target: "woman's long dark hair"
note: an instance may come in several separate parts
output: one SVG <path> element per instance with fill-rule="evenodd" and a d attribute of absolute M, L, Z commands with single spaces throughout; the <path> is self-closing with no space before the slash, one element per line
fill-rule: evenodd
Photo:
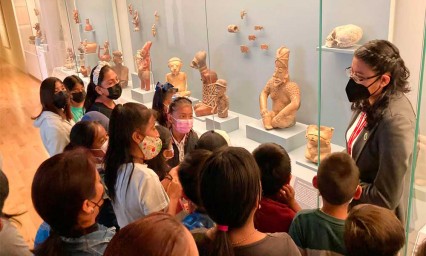
<path fill-rule="evenodd" d="M 365 112 L 367 116 L 367 129 L 370 130 L 381 120 L 384 110 L 388 107 L 390 96 L 398 92 L 406 93 L 410 91 L 410 88 L 408 84 L 408 80 L 410 73 L 403 60 L 400 55 L 398 48 L 393 44 L 385 40 L 372 40 L 361 46 L 355 51 L 354 55 L 357 59 L 361 60 L 370 67 L 377 75 L 382 75 L 388 72 L 390 73 L 390 81 L 388 85 L 384 87 L 379 99 L 377 100 L 371 106 L 368 100 L 363 100 L 352 104 L 352 110 L 359 110 Z"/>
<path fill-rule="evenodd" d="M 69 97 L 63 111 L 63 112 L 54 105 L 55 83 L 58 82 L 62 83 L 63 82 L 59 79 L 55 77 L 49 77 L 42 81 L 40 88 L 40 101 L 42 105 L 42 109 L 39 115 L 31 118 L 34 120 L 38 118 L 39 118 L 44 111 L 49 111 L 59 115 L 63 118 L 69 121 L 73 119 L 73 117 L 70 106 L 70 101 Z"/>
<path fill-rule="evenodd" d="M 106 72 L 112 69 L 110 66 L 106 65 L 101 68 L 99 73 L 98 84 L 96 85 L 93 81 L 93 74 L 97 66 L 94 67 L 91 72 L 90 78 L 90 82 L 88 85 L 87 89 L 87 93 L 84 104 L 84 109 L 88 111 L 90 110 L 95 101 L 100 95 L 96 92 L 95 88 L 103 82 L 104 76 Z"/>
<path fill-rule="evenodd" d="M 35 174 L 32 185 L 32 201 L 37 212 L 40 216 L 51 228 L 50 236 L 42 244 L 35 248 L 34 253 L 36 255 L 51 256 L 64 255 L 63 245 L 60 236 L 68 237 L 72 237 L 76 234 L 81 233 L 83 229 L 78 224 L 78 218 L 84 201 L 93 198 L 96 194 L 95 184 L 96 180 L 96 168 L 94 160 L 87 150 L 80 148 L 75 150 L 69 151 L 53 156 L 42 163 Z"/>
<path fill-rule="evenodd" d="M 200 196 L 203 206 L 213 221 L 219 225 L 223 225 L 228 226 L 230 232 L 235 228 L 240 228 L 246 223 L 248 218 L 255 208 L 261 194 L 260 177 L 260 172 L 254 158 L 250 152 L 243 148 L 237 147 L 224 147 L 214 152 L 212 156 L 207 159 L 202 170 L 200 178 Z M 209 255 L 228 255 L 233 256 L 234 253 L 228 232 L 217 230 L 211 248 Z"/>
<path fill-rule="evenodd" d="M 104 161 L 105 165 L 105 183 L 108 189 L 109 196 L 113 202 L 116 197 L 115 187 L 119 169 L 121 165 L 134 162 L 131 152 L 131 146 L 133 142 L 132 135 L 135 130 L 140 129 L 144 132 L 151 116 L 155 116 L 155 111 L 147 108 L 143 105 L 138 103 L 131 103 L 131 102 L 123 105 L 119 104 L 116 106 L 112 112 L 109 125 L 109 142 Z"/>
<path fill-rule="evenodd" d="M 159 124 L 165 127 L 168 127 L 167 113 L 165 113 L 164 108 L 164 100 L 169 96 L 177 92 L 177 88 L 173 88 L 175 87 L 171 84 L 169 83 L 162 84 L 158 82 L 155 88 L 155 92 L 153 98 L 152 109 L 156 110 L 158 114 L 157 121 Z"/>

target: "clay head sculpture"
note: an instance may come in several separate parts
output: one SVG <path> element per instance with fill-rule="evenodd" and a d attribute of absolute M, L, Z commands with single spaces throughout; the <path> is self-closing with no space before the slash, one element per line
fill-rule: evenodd
<path fill-rule="evenodd" d="M 239 31 L 239 27 L 236 25 L 230 24 L 232 25 L 228 25 L 228 32 L 233 33 L 237 33 Z"/>
<path fill-rule="evenodd" d="M 326 41 L 326 46 L 328 47 L 341 48 L 346 48 L 354 46 L 362 38 L 363 32 L 361 28 L 357 26 L 352 24 L 348 24 L 348 25 L 339 26 L 333 29 L 331 33 L 327 36 Z"/>
<path fill-rule="evenodd" d="M 172 57 L 174 58 L 170 58 L 168 62 L 168 67 L 170 68 L 171 74 L 176 75 L 178 75 L 181 69 L 183 63 L 182 63 L 181 59 L 177 57 Z"/>
<path fill-rule="evenodd" d="M 120 51 L 113 51 L 113 62 L 117 65 L 122 64 L 123 60 L 122 56 L 122 52 Z"/>
<path fill-rule="evenodd" d="M 311 162 L 318 163 L 318 155 L 321 161 L 327 156 L 331 153 L 331 139 L 333 135 L 334 128 L 325 126 L 321 126 L 318 132 L 318 125 L 309 125 L 306 131 L 305 136 L 307 140 L 307 145 L 305 153 L 305 157 Z M 318 150 L 318 139 L 320 142 L 320 147 Z M 319 133 L 319 138 L 318 136 Z"/>
<path fill-rule="evenodd" d="M 187 90 L 187 78 L 186 73 L 182 72 L 181 71 L 182 66 L 183 64 L 181 59 L 177 57 L 172 57 L 174 58 L 170 58 L 168 62 L 168 66 L 171 72 L 166 75 L 166 81 L 171 84 L 176 88 L 178 89 L 178 94 L 181 96 L 190 96 L 191 92 Z"/>
<path fill-rule="evenodd" d="M 193 68 L 199 69 L 205 67 L 206 69 L 206 52 L 204 51 L 201 51 L 197 52 L 192 61 L 190 65 Z"/>

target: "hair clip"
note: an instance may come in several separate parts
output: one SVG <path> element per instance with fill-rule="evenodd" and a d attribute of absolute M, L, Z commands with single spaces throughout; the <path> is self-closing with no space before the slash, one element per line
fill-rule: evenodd
<path fill-rule="evenodd" d="M 98 64 L 93 72 L 93 81 L 95 85 L 98 85 L 98 82 L 100 71 L 104 66 L 110 66 L 108 62 L 104 61 L 99 61 Z"/>

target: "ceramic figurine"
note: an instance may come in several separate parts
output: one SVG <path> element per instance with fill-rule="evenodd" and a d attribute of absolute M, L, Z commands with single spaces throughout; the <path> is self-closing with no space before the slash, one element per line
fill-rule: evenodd
<path fill-rule="evenodd" d="M 73 17 L 76 24 L 79 24 L 80 22 L 79 13 L 77 9 L 74 9 L 73 12 Z"/>
<path fill-rule="evenodd" d="M 85 22 L 86 20 L 85 31 L 92 31 L 93 29 L 93 27 L 90 23 L 90 22 L 89 18 L 86 18 Z"/>
<path fill-rule="evenodd" d="M 80 72 L 84 77 L 88 77 L 89 76 L 90 68 L 91 67 L 87 67 L 86 69 L 85 65 L 81 65 L 80 68 Z"/>
<path fill-rule="evenodd" d="M 135 10 L 134 9 L 133 14 L 132 22 L 134 26 L 134 31 L 139 31 L 140 29 L 140 25 L 138 12 L 139 11 Z"/>
<path fill-rule="evenodd" d="M 66 60 L 64 66 L 65 67 L 68 69 L 73 69 L 75 66 L 75 58 L 74 53 L 72 49 L 73 48 L 67 48 L 66 51 L 67 52 L 66 55 Z"/>
<path fill-rule="evenodd" d="M 239 27 L 236 25 L 230 24 L 232 25 L 228 25 L 228 32 L 233 33 L 237 33 L 239 31 Z"/>
<path fill-rule="evenodd" d="M 249 42 L 250 41 L 255 41 L 257 37 L 255 36 L 257 35 L 248 35 Z"/>
<path fill-rule="evenodd" d="M 39 16 L 40 13 L 38 9 L 36 8 L 34 8 L 34 12 L 35 16 Z"/>
<path fill-rule="evenodd" d="M 308 125 L 305 136 L 307 140 L 307 146 L 305 152 L 305 158 L 312 162 L 318 163 L 318 154 L 320 154 L 320 162 L 327 156 L 331 153 L 331 139 L 333 135 L 334 128 L 325 126 L 320 126 L 320 132 L 317 125 Z M 320 147 L 318 150 L 318 140 L 320 141 Z M 318 131 L 320 137 L 318 138 Z"/>
<path fill-rule="evenodd" d="M 214 71 L 207 68 L 206 61 L 206 56 L 207 56 L 205 51 L 198 51 L 192 61 L 191 67 L 199 70 L 201 78 L 203 84 L 202 95 L 202 102 L 198 103 L 194 106 L 194 109 L 196 116 L 202 116 L 209 115 L 215 112 L 213 110 L 215 103 L 216 96 L 215 83 L 217 80 L 217 73 Z"/>
<path fill-rule="evenodd" d="M 133 6 L 134 5 L 130 4 L 128 6 L 128 11 L 130 15 L 133 15 Z"/>
<path fill-rule="evenodd" d="M 254 30 L 258 31 L 263 30 L 263 26 L 257 25 L 255 25 L 254 28 Z"/>
<path fill-rule="evenodd" d="M 155 21 L 158 22 L 159 20 L 159 16 L 158 11 L 155 11 L 154 13 Z"/>
<path fill-rule="evenodd" d="M 42 38 L 42 34 L 40 26 L 40 23 L 35 23 L 34 27 L 33 28 L 35 29 L 36 33 L 35 37 L 40 39 Z"/>
<path fill-rule="evenodd" d="M 249 47 L 245 45 L 241 45 L 240 48 L 241 52 L 244 53 L 248 53 L 249 51 Z"/>
<path fill-rule="evenodd" d="M 260 47 L 262 50 L 268 50 L 269 49 L 269 45 L 264 43 L 265 44 L 261 44 Z"/>
<path fill-rule="evenodd" d="M 259 98 L 260 110 L 264 127 L 268 130 L 275 128 L 284 128 L 293 126 L 296 122 L 296 113 L 300 106 L 300 92 L 299 87 L 296 83 L 291 81 L 288 72 L 289 55 L 290 53 L 289 48 L 281 47 L 276 51 L 275 70 L 272 77 L 268 81 L 261 93 Z M 267 100 L 269 96 L 272 101 L 272 110 L 267 110 Z"/>
<path fill-rule="evenodd" d="M 119 80 L 120 85 L 122 88 L 127 87 L 128 83 L 128 78 L 129 68 L 123 65 L 123 61 L 122 52 L 120 51 L 115 51 L 111 54 L 113 54 L 113 58 L 114 66 L 112 66 L 112 68 L 117 75 Z"/>
<path fill-rule="evenodd" d="M 157 31 L 156 29 L 156 25 L 154 23 L 151 28 L 152 36 L 155 37 L 156 37 Z"/>
<path fill-rule="evenodd" d="M 111 61 L 111 57 L 109 49 L 109 41 L 105 41 L 104 43 L 104 47 L 102 49 L 99 45 L 98 52 L 98 57 L 100 61 L 104 61 L 108 62 Z M 101 49 L 103 50 L 103 54 L 101 56 Z"/>
<path fill-rule="evenodd" d="M 141 82 L 140 88 L 143 90 L 149 91 L 151 83 L 150 78 L 151 64 L 150 53 L 150 49 L 152 45 L 152 44 L 151 40 L 145 43 L 145 44 L 138 52 L 136 56 L 136 58 L 138 69 L 138 76 Z"/>
<path fill-rule="evenodd" d="M 217 113 L 218 117 L 221 118 L 226 118 L 228 117 L 229 103 L 229 99 L 227 95 L 226 94 L 227 85 L 227 81 L 223 79 L 218 79 L 215 84 L 216 95 L 215 104 L 214 109 L 213 107 L 212 113 Z"/>
<path fill-rule="evenodd" d="M 168 66 L 171 72 L 166 75 L 166 81 L 171 84 L 176 88 L 178 89 L 177 95 L 181 96 L 190 96 L 191 92 L 187 90 L 187 76 L 185 72 L 181 72 L 181 69 L 183 64 L 181 59 L 177 57 L 174 57 L 168 60 Z"/>
<path fill-rule="evenodd" d="M 331 33 L 327 36 L 325 45 L 327 46 L 325 47 L 336 48 L 346 48 L 354 46 L 362 38 L 363 32 L 361 28 L 355 25 L 351 24 L 347 25 L 341 26 L 339 26 L 333 29 Z"/>
<path fill-rule="evenodd" d="M 83 47 L 84 50 L 86 54 L 89 53 L 96 53 L 97 47 L 97 46 L 96 42 L 88 42 L 86 38 L 82 43 Z"/>
<path fill-rule="evenodd" d="M 242 10 L 241 10 L 240 14 L 240 18 L 243 19 L 244 19 L 244 18 L 247 14 L 247 13 L 244 9 Z"/>

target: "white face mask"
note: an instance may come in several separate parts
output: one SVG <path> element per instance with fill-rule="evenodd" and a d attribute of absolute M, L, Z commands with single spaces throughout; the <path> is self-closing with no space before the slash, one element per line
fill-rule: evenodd
<path fill-rule="evenodd" d="M 107 139 L 108 140 L 104 140 L 106 141 L 102 144 L 101 149 L 104 153 L 106 153 L 108 146 L 108 144 L 109 140 Z"/>

